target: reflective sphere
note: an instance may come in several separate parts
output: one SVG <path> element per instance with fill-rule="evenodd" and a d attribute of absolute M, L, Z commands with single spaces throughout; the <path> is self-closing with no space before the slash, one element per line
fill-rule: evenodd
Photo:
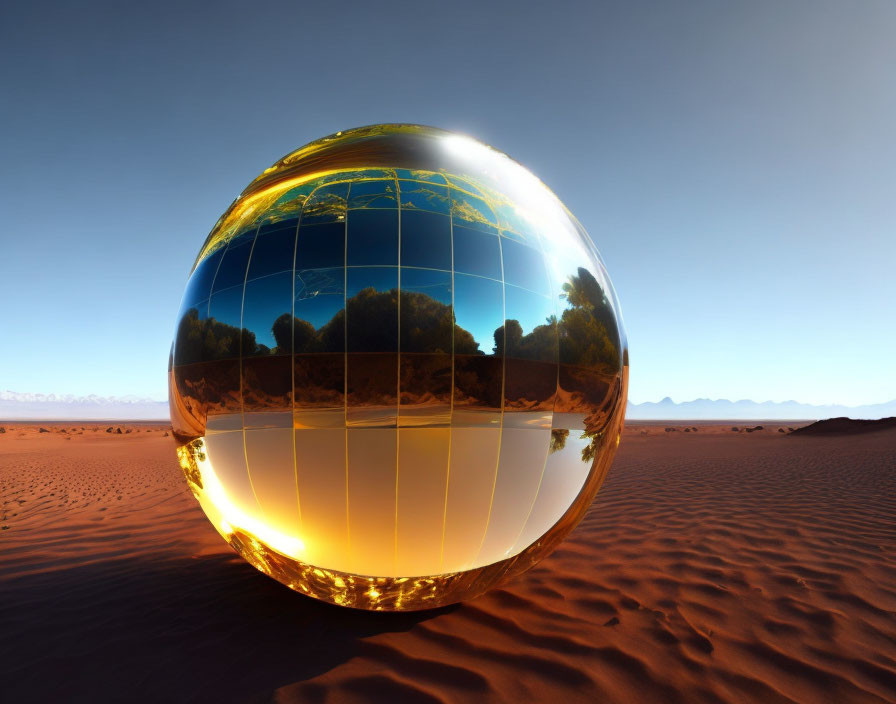
<path fill-rule="evenodd" d="M 627 346 L 615 295 L 597 251 L 580 224 L 539 179 L 505 155 L 467 137 L 417 125 L 378 125 L 333 134 L 287 155 L 254 180 L 222 216 L 200 250 L 183 296 L 169 367 L 170 408 L 180 461 L 192 490 L 217 530 L 249 563 L 297 591 L 338 604 L 369 609 L 423 609 L 470 598 L 524 570 L 549 553 L 581 519 L 602 482 L 619 442 L 626 402 Z"/>

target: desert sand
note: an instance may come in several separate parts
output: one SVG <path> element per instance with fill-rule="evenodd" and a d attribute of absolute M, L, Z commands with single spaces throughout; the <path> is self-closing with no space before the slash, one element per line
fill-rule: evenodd
<path fill-rule="evenodd" d="M 801 423 L 721 423 L 630 423 L 610 475 L 585 520 L 558 550 L 533 570 L 476 600 L 430 612 L 379 614 L 340 609 L 300 596 L 254 570 L 223 544 L 185 487 L 165 425 L 70 422 L 38 425 L 0 423 L 0 612 L 0 700 L 19 701 L 286 702 L 400 701 L 405 702 L 807 702 L 896 702 L 896 428 L 860 434 L 789 435 Z"/>

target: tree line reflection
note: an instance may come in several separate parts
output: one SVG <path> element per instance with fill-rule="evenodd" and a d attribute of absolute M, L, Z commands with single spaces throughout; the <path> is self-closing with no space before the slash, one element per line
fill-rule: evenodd
<path fill-rule="evenodd" d="M 563 310 L 526 333 L 518 319 L 510 318 L 494 330 L 490 341 L 479 340 L 455 320 L 451 305 L 420 291 L 361 289 L 319 327 L 287 311 L 276 316 L 265 338 L 274 342 L 273 347 L 260 342 L 255 331 L 202 316 L 196 307 L 187 309 L 179 321 L 174 350 L 174 391 L 187 416 L 181 423 L 184 427 L 204 426 L 207 414 L 290 409 L 337 413 L 330 422 L 342 424 L 343 415 L 374 423 L 395 422 L 395 413 L 418 413 L 425 422 L 451 422 L 450 408 L 460 414 L 503 414 L 504 423 L 524 422 L 543 413 L 561 428 L 575 428 L 591 441 L 582 451 L 582 461 L 592 461 L 604 442 L 603 431 L 622 397 L 624 381 L 619 333 L 612 307 L 597 279 L 582 267 L 562 287 Z M 570 432 L 553 429 L 551 451 L 562 450 Z"/>
<path fill-rule="evenodd" d="M 454 322 L 451 306 L 421 292 L 390 290 L 381 292 L 369 286 L 346 300 L 346 305 L 318 329 L 310 322 L 284 312 L 274 320 L 270 330 L 276 345 L 272 347 L 259 342 L 254 331 L 202 316 L 196 307 L 186 310 L 178 324 L 175 348 L 175 365 L 238 357 L 291 354 L 307 354 L 342 351 L 346 346 L 346 311 L 351 322 L 347 351 L 366 352 L 397 352 L 400 344 L 401 351 L 466 355 L 494 355 L 598 368 L 609 373 L 618 372 L 620 366 L 618 329 L 612 308 L 601 286 L 589 271 L 580 268 L 563 286 L 561 297 L 567 304 L 559 318 L 552 316 L 526 334 L 517 319 L 508 319 L 493 332 L 493 348 L 483 350 L 471 332 Z M 400 338 L 394 334 L 397 325 Z"/>

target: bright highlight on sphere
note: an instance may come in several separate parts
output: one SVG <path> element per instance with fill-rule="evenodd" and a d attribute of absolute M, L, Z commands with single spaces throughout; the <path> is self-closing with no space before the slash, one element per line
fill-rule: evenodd
<path fill-rule="evenodd" d="M 333 134 L 289 154 L 256 178 L 221 217 L 199 252 L 180 308 L 169 368 L 170 409 L 181 465 L 193 492 L 217 530 L 249 563 L 295 590 L 334 603 L 361 608 L 393 610 L 430 608 L 472 597 L 526 569 L 549 553 L 578 523 L 602 483 L 618 444 L 626 403 L 628 352 L 618 304 L 605 268 L 585 230 L 546 186 L 512 159 L 471 138 L 417 125 L 377 125 Z"/>

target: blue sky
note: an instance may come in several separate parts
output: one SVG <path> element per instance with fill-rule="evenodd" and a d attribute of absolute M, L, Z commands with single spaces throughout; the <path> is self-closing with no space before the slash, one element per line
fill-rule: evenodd
<path fill-rule="evenodd" d="M 417 122 L 462 131 L 493 145 L 527 165 L 558 194 L 588 229 L 607 263 L 622 304 L 631 347 L 632 401 L 717 397 L 857 404 L 896 398 L 896 284 L 892 273 L 896 256 L 896 5 L 890 2 L 792 2 L 676 2 L 552 3 L 453 3 L 436 7 L 410 3 L 67 3 L 6 3 L 0 13 L 0 69 L 4 98 L 0 122 L 0 205 L 3 215 L 0 266 L 0 389 L 61 394 L 139 395 L 165 399 L 165 369 L 175 316 L 190 266 L 211 225 L 250 179 L 286 152 L 317 137 L 354 126 L 387 121 Z"/>

